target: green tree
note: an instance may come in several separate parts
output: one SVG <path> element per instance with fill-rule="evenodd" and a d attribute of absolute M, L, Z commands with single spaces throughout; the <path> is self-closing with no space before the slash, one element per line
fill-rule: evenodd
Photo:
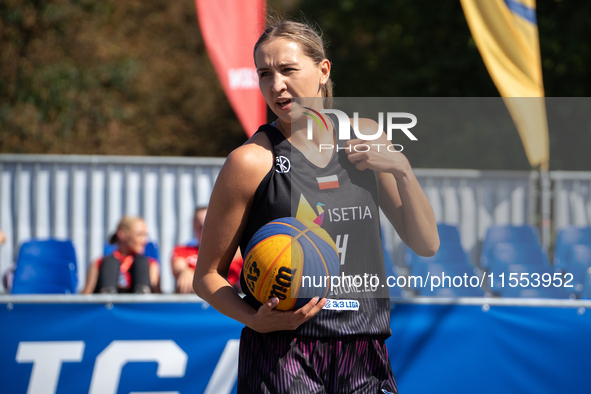
<path fill-rule="evenodd" d="M 247 139 L 226 99 L 206 53 L 197 22 L 194 1 L 84 0 L 0 0 L 0 152 L 207 156 L 224 156 Z M 296 18 L 303 16 L 319 25 L 328 43 L 336 95 L 346 97 L 498 97 L 498 93 L 490 78 L 472 38 L 459 1 L 437 2 L 422 0 L 383 1 L 379 0 L 268 0 L 268 8 Z M 588 66 L 591 61 L 591 50 L 586 43 L 591 23 L 591 4 L 583 0 L 538 0 L 538 20 L 546 96 L 591 96 Z M 492 124 L 481 128 L 466 127 L 455 133 L 432 133 L 421 140 L 420 152 L 406 151 L 415 167 L 499 169 L 530 169 L 514 127 L 496 127 Z M 585 110 L 586 101 L 576 101 L 568 108 L 549 109 L 551 148 L 551 169 L 590 170 L 591 160 L 584 149 L 591 144 L 591 123 L 584 115 L 564 128 L 563 118 Z"/>
<path fill-rule="evenodd" d="M 193 1 L 174 2 L 159 0 L 147 2 L 132 0 L 122 2 L 110 0 L 41 0 L 35 1 L 11 0 L 0 3 L 0 151 L 17 153 L 58 153 L 213 156 L 226 154 L 246 139 L 224 95 L 207 56 L 199 31 Z"/>

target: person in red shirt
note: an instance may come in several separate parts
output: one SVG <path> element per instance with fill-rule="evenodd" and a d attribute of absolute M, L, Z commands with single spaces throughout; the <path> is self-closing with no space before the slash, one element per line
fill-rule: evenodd
<path fill-rule="evenodd" d="M 86 284 L 82 293 L 86 294 L 97 293 L 148 293 L 157 292 L 159 285 L 159 263 L 154 259 L 144 255 L 146 245 L 148 241 L 146 223 L 142 218 L 130 216 L 124 216 L 119 223 L 116 231 L 108 242 L 112 244 L 117 244 L 117 249 L 111 254 L 98 259 L 89 267 Z"/>
<path fill-rule="evenodd" d="M 174 248 L 171 260 L 172 270 L 173 274 L 177 281 L 175 291 L 176 293 L 187 294 L 194 294 L 192 285 L 194 272 L 197 260 L 203 225 L 207 210 L 207 206 L 199 206 L 194 210 L 193 225 L 195 239 L 185 245 L 179 245 Z M 239 290 L 239 279 L 243 263 L 242 256 L 237 252 L 230 266 L 228 274 L 228 280 L 232 286 Z"/>

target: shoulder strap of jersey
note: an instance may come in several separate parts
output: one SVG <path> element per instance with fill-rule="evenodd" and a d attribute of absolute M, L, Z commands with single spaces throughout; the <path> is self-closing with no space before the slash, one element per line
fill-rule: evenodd
<path fill-rule="evenodd" d="M 265 124 L 260 126 L 256 133 L 263 132 L 266 134 L 270 141 L 273 147 L 277 146 L 278 145 L 285 140 L 285 136 L 276 128 L 270 124 Z"/>

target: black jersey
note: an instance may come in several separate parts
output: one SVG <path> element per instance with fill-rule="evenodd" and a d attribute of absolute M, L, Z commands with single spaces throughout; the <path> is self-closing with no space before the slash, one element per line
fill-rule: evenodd
<path fill-rule="evenodd" d="M 313 318 L 296 329 L 295 335 L 323 338 L 351 335 L 390 335 L 390 301 L 386 284 L 379 215 L 377 175 L 371 170 L 359 171 L 348 159 L 343 144 L 339 151 L 334 153 L 329 163 L 323 169 L 314 165 L 286 139 L 280 131 L 271 125 L 262 125 L 257 132 L 265 132 L 271 142 L 275 161 L 274 166 L 266 175 L 257 188 L 249 217 L 240 245 L 242 251 L 246 250 L 249 241 L 258 229 L 273 220 L 284 217 L 294 217 L 312 220 L 323 227 L 335 242 L 341 262 L 340 276 L 351 279 L 343 280 L 344 286 L 333 288 L 327 298 L 359 300 L 359 311 L 322 310 Z M 241 283 L 246 295 L 245 300 L 256 309 L 261 305 L 250 292 L 242 274 Z"/>

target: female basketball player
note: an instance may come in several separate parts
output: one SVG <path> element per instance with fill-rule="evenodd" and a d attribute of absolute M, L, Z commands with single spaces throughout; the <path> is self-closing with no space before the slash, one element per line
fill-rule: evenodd
<path fill-rule="evenodd" d="M 384 340 L 391 334 L 389 325 L 390 305 L 388 298 L 362 297 L 358 311 L 323 310 L 327 300 L 315 298 L 298 310 L 286 312 L 274 310 L 278 302 L 276 297 L 261 305 L 243 285 L 247 295 L 242 300 L 225 279 L 231 261 L 238 246 L 244 249 L 257 229 L 270 221 L 281 217 L 294 216 L 292 196 L 302 196 L 312 206 L 318 204 L 337 211 L 358 206 L 370 213 L 361 220 L 338 221 L 325 219 L 323 226 L 333 238 L 338 234 L 348 234 L 346 257 L 340 271 L 353 272 L 360 267 L 375 272 L 384 270 L 377 201 L 405 243 L 420 255 L 429 256 L 437 251 L 439 243 L 433 211 L 403 154 L 376 150 L 358 153 L 351 149 L 318 151 L 319 144 L 338 144 L 333 127 L 329 122 L 329 133 L 316 133 L 308 140 L 305 122 L 294 122 L 302 108 L 293 99 L 315 97 L 327 101 L 332 97 L 331 64 L 326 58 L 322 38 L 306 24 L 284 21 L 266 29 L 255 46 L 254 57 L 261 93 L 277 118 L 272 124 L 262 126 L 250 140 L 229 155 L 219 175 L 211 197 L 194 278 L 195 292 L 222 313 L 245 324 L 241 339 L 238 384 L 238 393 L 368 393 L 397 392 Z M 319 189 L 315 179 L 326 175 L 337 176 L 339 186 L 328 194 Z M 373 135 L 378 126 L 373 120 L 359 119 L 360 131 Z M 349 140 L 346 147 L 365 142 L 361 140 Z M 289 170 L 298 161 L 299 174 Z M 285 160 L 291 161 L 291 166 L 285 167 Z"/>

